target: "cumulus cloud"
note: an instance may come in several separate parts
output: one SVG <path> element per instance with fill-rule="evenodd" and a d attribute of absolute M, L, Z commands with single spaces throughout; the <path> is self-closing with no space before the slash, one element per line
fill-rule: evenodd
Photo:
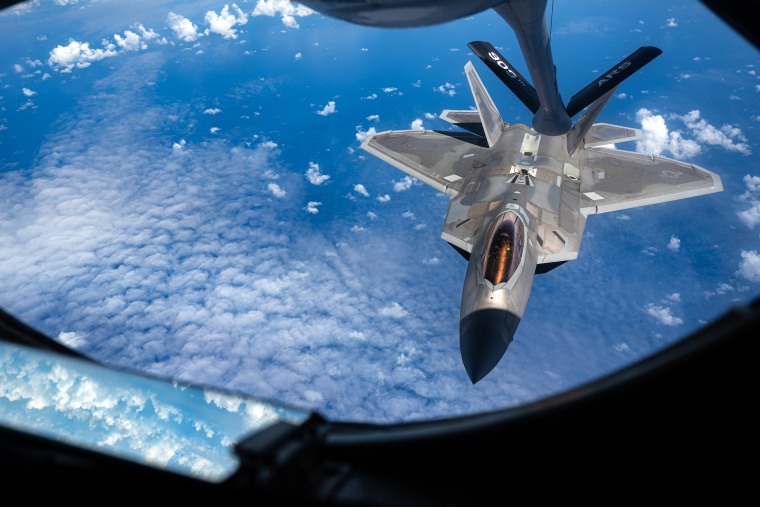
<path fill-rule="evenodd" d="M 323 109 L 316 111 L 316 115 L 317 114 L 321 116 L 327 116 L 331 114 L 333 114 L 337 112 L 336 107 L 336 105 L 334 101 L 329 101 L 328 103 Z"/>
<path fill-rule="evenodd" d="M 423 124 L 423 120 L 418 118 L 418 119 L 413 120 L 411 124 L 411 129 L 414 130 L 424 130 Z"/>
<path fill-rule="evenodd" d="M 752 282 L 760 282 L 760 255 L 757 251 L 753 250 L 746 251 L 742 250 L 740 254 L 741 256 L 741 260 L 737 274 L 742 277 Z"/>
<path fill-rule="evenodd" d="M 406 316 L 408 313 L 400 304 L 396 302 L 392 302 L 391 305 L 381 308 L 378 313 L 382 316 L 396 319 L 400 319 Z"/>
<path fill-rule="evenodd" d="M 182 139 L 178 142 L 173 143 L 173 151 L 176 152 L 182 152 L 187 144 L 185 140 L 186 139 Z"/>
<path fill-rule="evenodd" d="M 391 199 L 390 195 L 386 194 L 379 196 L 376 198 L 379 202 L 384 203 L 389 202 Z"/>
<path fill-rule="evenodd" d="M 679 120 L 685 125 L 692 139 L 686 138 L 680 130 L 670 131 L 666 125 L 663 115 L 657 115 L 642 107 L 636 114 L 637 120 L 642 124 L 642 138 L 636 143 L 636 150 L 643 153 L 660 154 L 668 152 L 676 158 L 688 159 L 698 155 L 701 151 L 703 145 L 716 146 L 726 150 L 747 155 L 751 154 L 746 137 L 739 128 L 726 124 L 719 128 L 712 125 L 702 118 L 699 110 L 694 110 L 684 115 L 671 114 L 667 118 Z"/>
<path fill-rule="evenodd" d="M 451 96 L 457 95 L 456 94 L 455 87 L 456 86 L 448 82 L 444 84 L 433 88 L 434 91 L 445 94 Z"/>
<path fill-rule="evenodd" d="M 673 251 L 679 251 L 681 242 L 679 238 L 678 238 L 674 235 L 672 235 L 667 246 L 667 248 Z"/>
<path fill-rule="evenodd" d="M 384 87 L 386 88 L 382 88 L 382 91 L 386 93 L 390 93 L 394 92 L 398 90 L 396 87 Z"/>
<path fill-rule="evenodd" d="M 666 26 L 669 27 L 676 27 L 678 26 L 677 22 L 675 18 L 668 18 L 666 21 Z"/>
<path fill-rule="evenodd" d="M 208 130 L 211 131 L 209 132 L 213 134 L 221 130 L 220 129 L 219 127 L 212 127 Z"/>
<path fill-rule="evenodd" d="M 402 180 L 398 181 L 394 180 L 393 183 L 393 190 L 396 192 L 401 192 L 409 189 L 413 185 L 414 181 L 411 177 L 405 176 Z"/>
<path fill-rule="evenodd" d="M 432 113 L 426 112 L 424 115 L 426 119 L 436 119 L 438 116 Z"/>
<path fill-rule="evenodd" d="M 355 192 L 365 197 L 369 197 L 369 194 L 366 188 L 363 184 L 355 184 L 353 188 L 354 192 Z"/>
<path fill-rule="evenodd" d="M 294 55 L 294 59 L 297 60 L 301 60 L 302 58 L 302 53 L 300 52 L 298 52 Z"/>
<path fill-rule="evenodd" d="M 676 326 L 683 323 L 682 319 L 674 316 L 670 308 L 665 306 L 661 306 L 650 303 L 646 306 L 646 313 L 662 324 L 668 326 Z"/>
<path fill-rule="evenodd" d="M 371 121 L 379 121 L 380 119 L 379 115 L 375 114 L 374 114 L 366 117 L 366 120 Z"/>
<path fill-rule="evenodd" d="M 176 37 L 185 42 L 191 42 L 196 40 L 204 34 L 198 31 L 198 27 L 195 25 L 188 19 L 183 16 L 170 11 L 167 16 L 167 22 L 170 29 L 174 32 Z"/>
<path fill-rule="evenodd" d="M 321 206 L 322 204 L 321 202 L 313 201 L 309 201 L 307 205 L 304 209 L 307 213 L 313 214 L 317 214 L 319 213 L 318 206 Z"/>
<path fill-rule="evenodd" d="M 361 126 L 357 126 L 357 130 L 356 137 L 357 141 L 362 142 L 364 141 L 367 136 L 372 136 L 376 134 L 376 129 L 373 127 L 371 127 L 366 131 L 361 130 Z"/>
<path fill-rule="evenodd" d="M 751 229 L 760 223 L 760 177 L 747 174 L 743 179 L 747 189 L 739 198 L 740 202 L 745 202 L 749 204 L 749 208 L 737 212 L 737 215 L 744 224 Z"/>
<path fill-rule="evenodd" d="M 148 46 L 145 41 L 158 38 L 158 34 L 151 29 L 147 29 L 141 24 L 137 24 L 132 27 L 138 31 L 126 30 L 123 35 L 115 34 L 113 43 L 106 39 L 102 40 L 102 48 L 92 49 L 88 42 L 81 42 L 70 39 L 68 46 L 59 45 L 51 51 L 47 61 L 48 65 L 61 72 L 67 73 L 76 68 L 84 68 L 90 66 L 92 62 L 115 56 L 123 52 L 131 52 L 145 50 Z M 37 66 L 38 61 L 34 61 L 32 66 Z"/>
<path fill-rule="evenodd" d="M 280 15 L 283 25 L 290 28 L 298 29 L 300 27 L 295 18 L 308 16 L 315 13 L 314 11 L 305 6 L 296 3 L 295 5 L 289 0 L 258 0 L 256 5 L 251 15 L 256 16 L 266 15 L 270 17 Z"/>
<path fill-rule="evenodd" d="M 218 108 L 208 108 L 203 111 L 203 114 L 211 115 L 215 115 L 221 112 L 222 110 Z"/>
<path fill-rule="evenodd" d="M 375 93 L 373 93 L 368 96 L 363 98 L 364 99 L 369 100 L 373 100 L 377 99 L 378 95 Z"/>
<path fill-rule="evenodd" d="M 636 142 L 636 151 L 644 153 L 660 155 L 667 151 L 674 157 L 678 159 L 687 158 L 691 158 L 700 153 L 701 149 L 700 145 L 693 140 L 685 139 L 680 131 L 675 131 L 671 132 L 666 125 L 665 118 L 661 115 L 656 115 L 647 109 L 643 108 L 637 111 L 636 115 L 637 121 L 641 122 L 642 138 Z"/>
<path fill-rule="evenodd" d="M 117 45 L 121 48 L 126 51 L 136 51 L 148 48 L 147 47 L 147 44 L 142 41 L 141 37 L 137 34 L 129 30 L 126 30 L 123 37 L 117 34 L 113 35 Z"/>
<path fill-rule="evenodd" d="M 70 40 L 69 44 L 65 46 L 59 45 L 51 51 L 48 60 L 48 64 L 55 69 L 64 72 L 71 72 L 73 68 L 85 68 L 91 65 L 92 62 L 115 56 L 118 54 L 113 44 L 103 48 L 91 49 L 89 43 Z"/>
<path fill-rule="evenodd" d="M 674 115 L 674 117 L 680 119 L 691 131 L 697 141 L 713 146 L 718 146 L 730 151 L 737 152 L 746 155 L 751 154 L 746 138 L 740 129 L 729 124 L 725 124 L 719 128 L 708 123 L 705 119 L 701 118 L 699 110 L 693 110 L 684 115 Z"/>
<path fill-rule="evenodd" d="M 281 198 L 285 197 L 286 193 L 286 191 L 281 188 L 278 184 L 274 183 L 269 183 L 267 187 L 272 194 L 273 195 L 277 198 Z"/>
<path fill-rule="evenodd" d="M 219 34 L 226 39 L 236 39 L 238 35 L 235 26 L 239 25 L 241 26 L 246 24 L 248 20 L 246 15 L 236 4 L 232 4 L 232 12 L 226 4 L 218 15 L 213 11 L 207 11 L 204 19 L 208 27 L 207 32 Z"/>
<path fill-rule="evenodd" d="M 314 185 L 320 185 L 326 181 L 330 179 L 330 176 L 320 172 L 320 168 L 318 164 L 310 161 L 309 166 L 305 174 L 309 182 Z"/>
<path fill-rule="evenodd" d="M 26 88 L 22 88 L 22 92 L 25 96 L 30 97 L 31 97 L 37 94 L 37 92 L 35 92 L 30 89 Z"/>

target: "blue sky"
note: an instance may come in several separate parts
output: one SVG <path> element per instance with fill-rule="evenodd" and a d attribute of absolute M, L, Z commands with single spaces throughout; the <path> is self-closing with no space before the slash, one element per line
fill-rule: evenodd
<path fill-rule="evenodd" d="M 444 109 L 467 109 L 473 105 L 462 68 L 471 59 L 507 122 L 529 122 L 529 113 L 468 50 L 467 41 L 488 40 L 527 76 L 516 42 L 505 22 L 491 11 L 436 27 L 390 30 L 352 26 L 286 2 L 120 2 L 84 1 L 29 2 L 1 14 L 0 86 L 0 305 L 43 332 L 109 364 L 190 381 L 314 409 L 336 419 L 384 422 L 436 418 L 508 407 L 565 390 L 649 354 L 758 294 L 760 279 L 760 171 L 757 141 L 760 60 L 756 51 L 696 1 L 623 4 L 555 2 L 552 42 L 564 100 L 641 45 L 658 45 L 664 53 L 626 82 L 598 120 L 643 129 L 644 140 L 620 148 L 661 154 L 703 166 L 721 175 L 725 192 L 589 218 L 579 258 L 537 279 L 514 343 L 494 371 L 473 387 L 458 355 L 458 315 L 466 262 L 440 238 L 447 198 L 358 149 L 369 129 L 450 128 L 436 116 Z"/>

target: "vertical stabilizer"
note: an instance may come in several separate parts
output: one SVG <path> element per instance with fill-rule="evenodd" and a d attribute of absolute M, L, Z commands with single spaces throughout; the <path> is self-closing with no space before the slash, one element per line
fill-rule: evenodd
<path fill-rule="evenodd" d="M 500 114 L 478 75 L 472 63 L 468 61 L 464 68 L 476 105 L 489 147 L 493 147 L 498 141 L 501 136 L 502 132 L 503 121 Z"/>
<path fill-rule="evenodd" d="M 615 86 L 593 102 L 573 126 L 571 130 L 567 135 L 567 152 L 571 157 L 583 141 L 583 139 L 597 118 L 617 89 L 617 86 Z"/>

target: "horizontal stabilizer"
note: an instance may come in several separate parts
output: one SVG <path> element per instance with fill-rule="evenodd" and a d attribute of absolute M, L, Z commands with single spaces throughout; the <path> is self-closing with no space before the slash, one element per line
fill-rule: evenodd
<path fill-rule="evenodd" d="M 605 123 L 597 123 L 590 128 L 584 138 L 584 148 L 593 148 L 611 144 L 633 141 L 640 139 L 642 135 L 642 131 L 638 129 Z"/>
<path fill-rule="evenodd" d="M 540 106 L 540 101 L 536 91 L 520 73 L 488 42 L 480 41 L 473 41 L 467 45 L 496 75 L 532 113 L 536 113 Z"/>
<path fill-rule="evenodd" d="M 438 117 L 461 128 L 480 136 L 485 137 L 485 132 L 481 123 L 480 115 L 477 110 L 447 110 L 442 111 Z"/>
<path fill-rule="evenodd" d="M 573 96 L 568 103 L 566 109 L 569 116 L 572 117 L 601 97 L 606 93 L 615 88 L 624 80 L 662 53 L 661 49 L 651 46 L 643 46 L 602 75 Z"/>
<path fill-rule="evenodd" d="M 464 68 L 476 105 L 489 147 L 492 148 L 498 141 L 501 136 L 504 123 L 499 112 L 478 75 L 472 63 L 468 61 Z"/>

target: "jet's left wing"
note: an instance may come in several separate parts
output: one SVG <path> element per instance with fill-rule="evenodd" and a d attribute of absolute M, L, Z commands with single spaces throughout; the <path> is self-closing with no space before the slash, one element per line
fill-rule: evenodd
<path fill-rule="evenodd" d="M 361 148 L 393 166 L 438 190 L 454 197 L 461 191 L 462 184 L 471 171 L 472 165 L 479 151 L 488 147 L 484 138 L 470 133 L 444 132 L 429 130 L 408 130 L 404 131 L 387 131 L 368 136 L 362 143 Z"/>
<path fill-rule="evenodd" d="M 722 181 L 718 175 L 694 164 L 678 161 L 664 157 L 600 147 L 585 150 L 580 166 L 580 203 L 581 211 L 584 215 L 614 211 L 675 200 L 723 191 Z"/>

